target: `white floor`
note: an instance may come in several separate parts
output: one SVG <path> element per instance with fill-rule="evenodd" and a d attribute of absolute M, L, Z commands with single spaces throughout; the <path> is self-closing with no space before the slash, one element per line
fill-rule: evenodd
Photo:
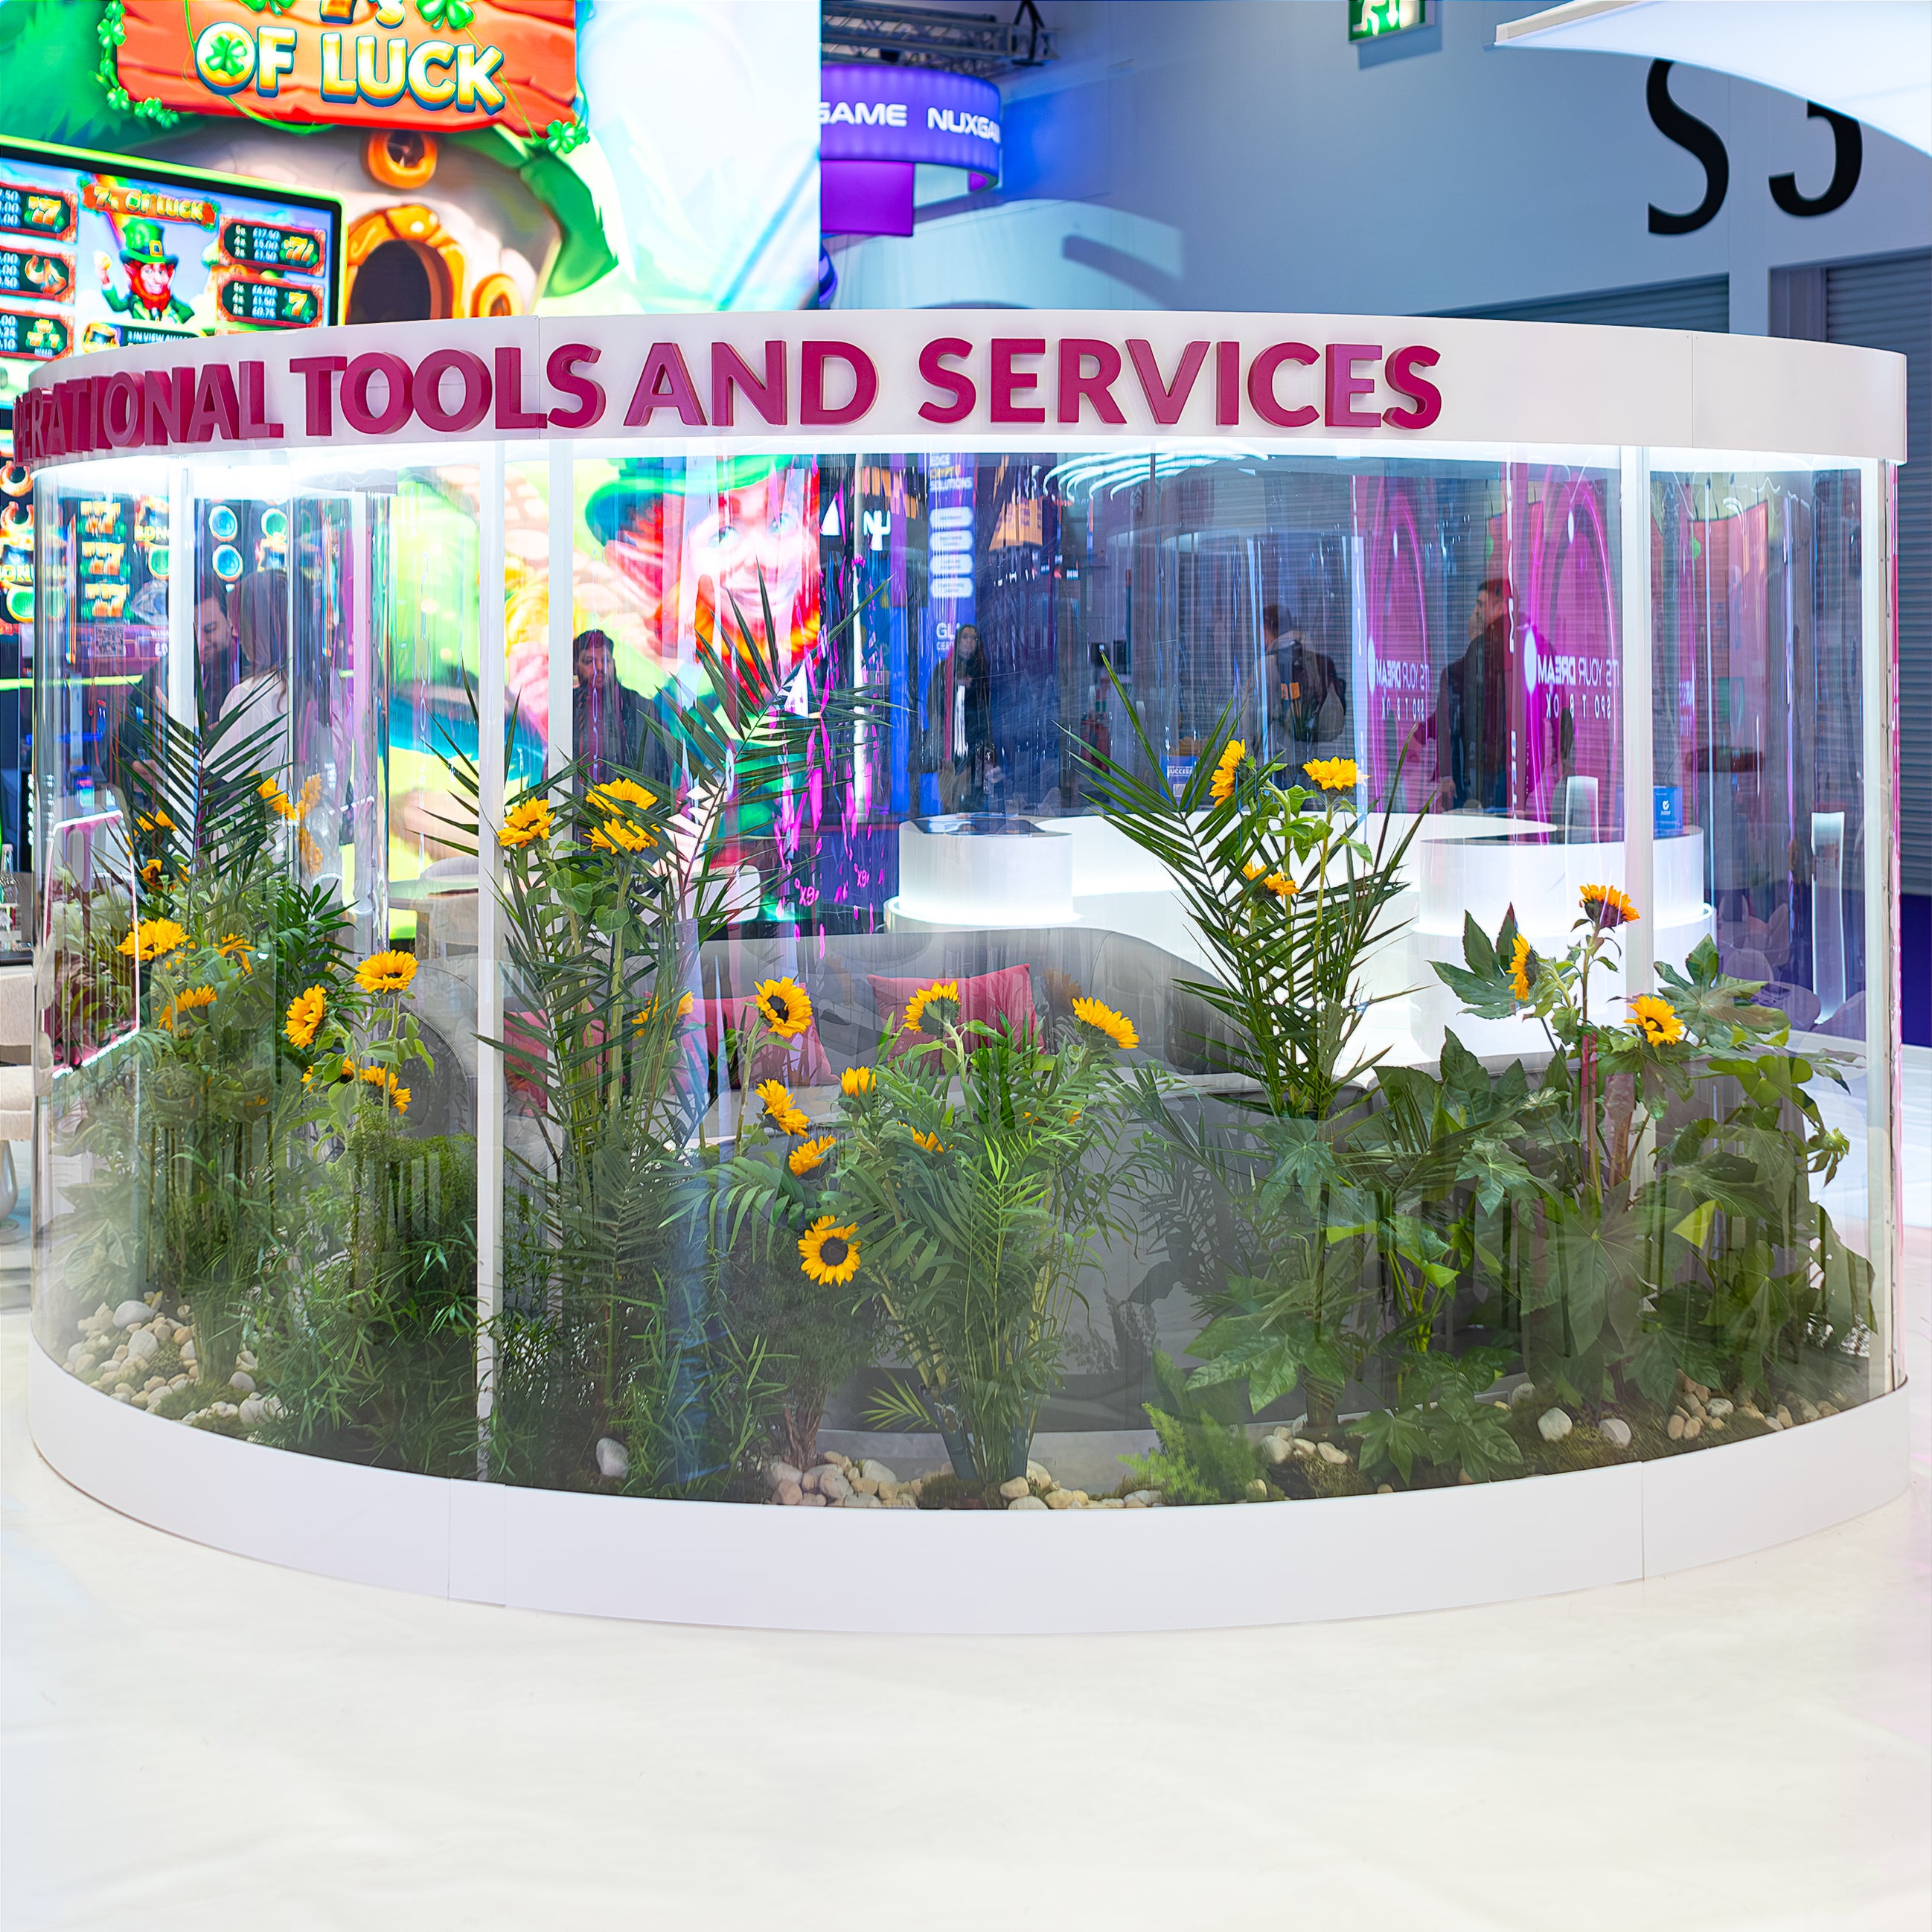
<path fill-rule="evenodd" d="M 434 1602 L 322 1581 L 208 1552 L 128 1522 L 66 1487 L 33 1454 L 22 1414 L 26 1312 L 0 1317 L 0 1927 L 194 1928 L 232 1919 L 277 1931 L 616 1925 L 1035 1932 L 1266 1928 L 1403 1932 L 1636 1932 L 1663 1923 L 1763 1932 L 1924 1932 L 1932 1915 L 1932 1054 L 1914 1052 L 1910 1071 L 1906 1364 L 1916 1385 L 1910 1496 L 1846 1528 L 1768 1553 L 1641 1586 L 1480 1611 L 1196 1636 L 922 1640 L 752 1635 L 557 1618 Z"/>

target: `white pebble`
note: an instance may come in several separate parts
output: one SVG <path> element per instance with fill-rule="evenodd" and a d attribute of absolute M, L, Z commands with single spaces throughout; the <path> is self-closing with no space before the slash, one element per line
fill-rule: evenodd
<path fill-rule="evenodd" d="M 628 1478 L 629 1458 L 626 1446 L 608 1436 L 599 1438 L 596 1447 L 596 1457 L 600 1474 L 608 1479 L 621 1480 Z"/>
<path fill-rule="evenodd" d="M 1561 1408 L 1552 1408 L 1544 1414 L 1538 1420 L 1538 1432 L 1545 1441 L 1552 1443 L 1562 1440 L 1570 1433 L 1574 1426 L 1571 1418 Z"/>
<path fill-rule="evenodd" d="M 124 1301 L 113 1310 L 111 1319 L 116 1327 L 124 1329 L 139 1323 L 146 1323 L 151 1317 L 152 1311 L 145 1302 L 131 1300 Z"/>
<path fill-rule="evenodd" d="M 230 1387 L 244 1395 L 254 1394 L 256 1386 L 252 1377 L 244 1371 L 238 1369 L 230 1377 Z"/>
<path fill-rule="evenodd" d="M 1602 1419 L 1598 1426 L 1600 1432 L 1609 1441 L 1618 1448 L 1628 1448 L 1632 1440 L 1632 1432 L 1628 1423 L 1618 1418 L 1610 1417 Z"/>
<path fill-rule="evenodd" d="M 1010 1501 L 1007 1506 L 1009 1510 L 1046 1510 L 1049 1505 L 1040 1498 L 1029 1492 L 1018 1496 Z"/>

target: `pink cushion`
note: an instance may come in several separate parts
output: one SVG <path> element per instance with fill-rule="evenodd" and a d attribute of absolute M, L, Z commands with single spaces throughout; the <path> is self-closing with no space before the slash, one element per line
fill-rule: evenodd
<path fill-rule="evenodd" d="M 836 1079 L 814 1022 L 790 1042 L 778 1040 L 762 1028 L 760 1044 L 753 1057 L 750 1084 L 754 1087 L 766 1079 L 776 1078 L 790 1086 L 806 1087 L 833 1084 Z M 748 995 L 729 998 L 706 998 L 703 1004 L 706 1049 L 715 1054 L 720 1051 L 727 1028 L 743 1034 L 749 1030 L 755 1016 L 755 1001 Z M 733 1084 L 742 1084 L 742 1068 L 735 1064 L 730 1072 Z"/>
<path fill-rule="evenodd" d="M 1017 1034 L 1033 1030 L 1036 1023 L 1029 965 L 1023 964 L 981 975 L 958 978 L 961 1023 L 977 1021 Z M 913 994 L 934 982 L 930 978 L 900 979 L 868 975 L 881 1029 L 902 1018 Z"/>

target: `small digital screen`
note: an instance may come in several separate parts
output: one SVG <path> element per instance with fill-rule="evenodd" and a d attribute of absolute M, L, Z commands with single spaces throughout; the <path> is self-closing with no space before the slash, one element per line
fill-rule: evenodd
<path fill-rule="evenodd" d="M 287 190 L 264 191 L 224 176 L 0 140 L 0 408 L 24 388 L 34 366 L 74 353 L 226 332 L 308 328 L 332 322 L 337 314 L 342 218 L 339 202 Z"/>

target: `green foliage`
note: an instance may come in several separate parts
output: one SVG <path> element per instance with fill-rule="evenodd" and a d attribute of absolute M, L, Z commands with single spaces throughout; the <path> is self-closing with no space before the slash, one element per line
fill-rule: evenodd
<path fill-rule="evenodd" d="M 362 1462 L 448 1476 L 473 1475 L 478 1436 L 474 1351 L 476 1326 L 476 1169 L 473 1147 L 466 1138 L 410 1138 L 392 1112 L 361 1106 L 333 1160 L 316 1160 L 303 1172 L 308 1250 L 300 1291 L 266 1299 L 259 1312 L 256 1352 L 282 1408 L 272 1438 L 288 1446 Z"/>
<path fill-rule="evenodd" d="M 1105 1148 L 1120 1087 L 1111 1044 L 1083 1022 L 1056 1045 L 980 1022 L 960 1023 L 954 1004 L 933 1001 L 917 1028 L 883 1034 L 869 1088 L 844 1096 L 836 1152 L 808 1177 L 791 1173 L 786 1143 L 754 1121 L 741 1141 L 715 1210 L 734 1243 L 749 1226 L 772 1243 L 806 1234 L 818 1220 L 850 1230 L 860 1258 L 848 1305 L 874 1303 L 912 1374 L 880 1397 L 870 1418 L 875 1426 L 938 1431 L 963 1481 L 996 1481 L 1023 1474 L 1039 1406 L 1059 1382 L 1069 1321 L 1093 1242 L 1107 1227 Z"/>
<path fill-rule="evenodd" d="M 1456 1358 L 1436 1351 L 1411 1354 L 1404 1366 L 1402 1399 L 1348 1425 L 1360 1443 L 1360 1465 L 1365 1477 L 1391 1470 L 1407 1485 L 1419 1463 L 1447 1480 L 1466 1474 L 1475 1481 L 1520 1474 L 1522 1460 L 1520 1449 L 1508 1430 L 1506 1412 L 1480 1399 L 1494 1384 L 1504 1364 L 1502 1352 L 1479 1348 Z"/>
<path fill-rule="evenodd" d="M 513 798 L 502 833 L 505 1030 L 484 1044 L 502 1056 L 508 1083 L 524 1100 L 538 1146 L 506 1156 L 512 1191 L 491 1416 L 493 1462 L 514 1479 L 567 1486 L 593 1480 L 596 1442 L 618 1434 L 636 1444 L 632 1481 L 673 1487 L 728 1479 L 728 1467 L 784 1392 L 758 1346 L 737 1340 L 730 1298 L 683 1213 L 710 1095 L 710 1072 L 694 1005 L 700 946 L 724 928 L 732 867 L 721 861 L 729 811 L 770 804 L 809 740 L 866 711 L 865 695 L 840 689 L 824 706 L 802 716 L 784 708 L 790 684 L 762 581 L 760 631 L 739 608 L 700 651 L 718 703 L 686 712 L 674 737 L 698 777 L 687 804 L 658 793 L 641 771 L 608 771 L 596 783 L 584 760 Z M 481 778 L 471 761 L 452 755 L 457 784 L 472 812 L 454 830 L 459 842 L 476 843 Z M 836 631 L 820 638 L 820 652 L 836 651 Z"/>
<path fill-rule="evenodd" d="M 1227 1022 L 1228 1036 L 1202 1042 L 1212 1064 L 1253 1084 L 1243 1104 L 1274 1116 L 1326 1119 L 1345 1090 L 1364 1077 L 1381 1056 L 1358 1054 L 1352 1044 L 1372 1005 L 1358 984 L 1363 958 L 1401 929 L 1387 915 L 1402 889 L 1400 868 L 1415 829 L 1392 842 L 1387 812 L 1372 847 L 1360 836 L 1358 817 L 1341 791 L 1276 783 L 1280 766 L 1256 766 L 1242 754 L 1228 782 L 1219 761 L 1243 751 L 1222 716 L 1178 797 L 1161 776 L 1164 766 L 1137 706 L 1126 707 L 1142 770 L 1078 746 L 1088 784 L 1116 827 L 1165 867 L 1217 975 L 1211 980 L 1177 981 Z"/>
<path fill-rule="evenodd" d="M 1156 1351 L 1154 1368 L 1165 1406 L 1144 1406 L 1160 1442 L 1157 1450 L 1121 1458 L 1141 1486 L 1160 1490 L 1164 1503 L 1180 1505 L 1235 1502 L 1252 1498 L 1254 1486 L 1263 1478 L 1258 1451 L 1238 1420 L 1238 1405 L 1226 1388 L 1196 1392 L 1177 1362 L 1163 1352 Z"/>

